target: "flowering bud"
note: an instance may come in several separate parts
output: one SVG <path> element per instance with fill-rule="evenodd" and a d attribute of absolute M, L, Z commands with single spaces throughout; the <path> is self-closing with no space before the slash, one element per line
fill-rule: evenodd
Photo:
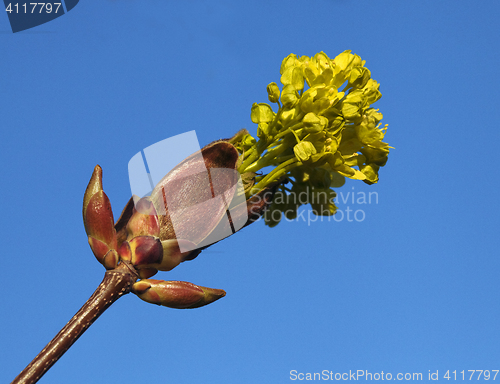
<path fill-rule="evenodd" d="M 228 236 L 258 218 L 270 202 L 270 197 L 245 200 L 244 191 L 253 185 L 254 173 L 248 172 L 243 183 L 236 167 L 241 163 L 238 151 L 230 141 L 222 140 L 210 144 L 181 162 L 158 183 L 149 197 L 145 197 L 139 200 L 134 207 L 125 209 L 117 224 L 121 241 L 118 251 L 121 259 L 128 261 L 137 269 L 141 278 L 148 278 L 154 275 L 158 270 L 169 271 L 184 261 L 193 259 L 206 247 Z M 272 194 L 267 188 L 263 193 Z"/>
<path fill-rule="evenodd" d="M 177 281 L 166 281 L 150 279 L 146 279 L 137 282 L 133 285 L 132 290 L 138 297 L 147 302 L 172 308 L 184 309 L 187 308 L 197 308 L 211 303 L 225 296 L 225 291 L 218 289 L 214 289 L 198 286 L 189 282 Z"/>

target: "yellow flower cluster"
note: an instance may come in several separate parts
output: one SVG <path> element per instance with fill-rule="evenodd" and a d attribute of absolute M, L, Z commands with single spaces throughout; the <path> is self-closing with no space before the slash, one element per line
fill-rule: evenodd
<path fill-rule="evenodd" d="M 248 134 L 242 135 L 235 145 L 243 156 L 238 171 L 245 175 L 271 170 L 255 177 L 255 183 L 247 192 L 248 196 L 257 193 L 271 183 L 287 178 L 292 184 L 291 189 L 281 185 L 274 201 L 283 201 L 274 203 L 271 209 L 278 209 L 293 216 L 300 204 L 290 202 L 290 195 L 309 187 L 311 204 L 315 213 L 321 215 L 333 215 L 336 209 L 332 199 L 319 198 L 325 203 L 314 203 L 314 196 L 326 192 L 328 196 L 336 196 L 331 187 L 342 186 L 345 177 L 364 181 L 369 184 L 378 182 L 378 169 L 386 163 L 390 147 L 383 140 L 387 126 L 381 127 L 382 113 L 370 106 L 380 98 L 379 83 L 372 79 L 370 71 L 358 55 L 346 51 L 331 60 L 323 51 L 311 57 L 291 54 L 283 60 L 280 71 L 283 86 L 281 91 L 276 83 L 270 83 L 267 87 L 269 101 L 278 105 L 277 113 L 266 103 L 255 103 L 251 110 L 251 120 L 257 124 L 257 140 Z"/>

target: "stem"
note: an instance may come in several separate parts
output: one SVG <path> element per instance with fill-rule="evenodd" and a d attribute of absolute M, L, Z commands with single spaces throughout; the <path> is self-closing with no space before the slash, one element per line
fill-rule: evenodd
<path fill-rule="evenodd" d="M 277 134 L 274 138 L 275 140 L 292 133 L 297 137 L 295 130 L 296 131 L 302 128 L 303 128 L 304 124 L 301 122 L 299 122 L 290 127 L 289 127 L 285 130 Z"/>
<path fill-rule="evenodd" d="M 256 160 L 259 158 L 259 154 L 255 147 L 253 147 L 246 153 L 247 157 L 246 158 L 241 165 L 238 170 L 240 173 L 244 173 L 246 168 Z"/>
<path fill-rule="evenodd" d="M 261 169 L 267 166 L 271 165 L 272 160 L 273 160 L 287 149 L 289 147 L 281 144 L 272 149 L 268 150 L 266 154 L 257 161 L 249 165 L 245 168 L 243 172 L 256 172 Z"/>
<path fill-rule="evenodd" d="M 45 347 L 21 373 L 13 380 L 11 384 L 34 384 L 40 379 L 94 322 L 107 308 L 119 298 L 125 294 L 129 293 L 132 285 L 138 278 L 134 271 L 130 269 L 122 262 L 116 269 L 106 272 L 103 280 L 92 295 L 81 308 L 61 330 Z"/>
<path fill-rule="evenodd" d="M 286 161 L 275 168 L 272 172 L 267 175 L 260 181 L 251 189 L 250 194 L 252 195 L 258 192 L 266 187 L 270 182 L 275 181 L 279 179 L 292 169 L 298 166 L 304 164 L 297 160 L 295 156 L 294 157 Z"/>

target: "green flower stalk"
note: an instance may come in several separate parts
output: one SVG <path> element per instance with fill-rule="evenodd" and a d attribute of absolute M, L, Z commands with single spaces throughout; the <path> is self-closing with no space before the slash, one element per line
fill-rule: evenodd
<path fill-rule="evenodd" d="M 323 51 L 311 57 L 291 54 L 284 59 L 280 68 L 282 88 L 281 93 L 277 84 L 273 82 L 267 86 L 269 102 L 277 104 L 276 112 L 268 103 L 255 103 L 251 110 L 251 119 L 257 125 L 257 140 L 246 131 L 233 141 L 243 158 L 237 170 L 255 183 L 245 192 L 250 196 L 279 181 L 288 180 L 291 187 L 281 182 L 266 218 L 266 224 L 272 226 L 280 222 L 272 219 L 276 210 L 293 219 L 299 206 L 291 196 L 306 191 L 314 213 L 318 215 L 334 215 L 336 208 L 333 202 L 335 194 L 332 188 L 344 185 L 345 177 L 363 181 L 368 184 L 378 183 L 378 170 L 386 164 L 390 147 L 383 140 L 388 125 L 381 126 L 382 114 L 371 106 L 381 97 L 378 83 L 371 77 L 371 73 L 358 55 L 346 51 L 331 60 Z"/>
<path fill-rule="evenodd" d="M 251 119 L 257 126 L 257 140 L 244 129 L 229 139 L 215 141 L 181 162 L 156 185 L 149 196 L 131 198 L 115 223 L 110 202 L 103 189 L 101 168 L 96 166 L 84 195 L 83 220 L 90 247 L 97 260 L 106 270 L 104 279 L 90 298 L 68 323 L 12 383 L 32 384 L 38 381 L 43 375 L 110 305 L 124 294 L 133 293 L 146 302 L 166 307 L 182 309 L 197 308 L 210 304 L 225 296 L 224 290 L 203 287 L 187 282 L 149 279 L 160 271 L 170 271 L 184 261 L 193 260 L 206 248 L 264 216 L 266 225 L 275 226 L 284 214 L 289 220 L 294 218 L 302 201 L 292 198 L 294 194 L 305 195 L 317 215 L 332 215 L 336 212 L 334 187 L 342 186 L 346 177 L 372 184 L 377 182 L 379 169 L 385 165 L 390 147 L 383 140 L 387 126 L 381 127 L 382 113 L 370 106 L 381 97 L 379 86 L 359 56 L 345 51 L 332 60 L 323 51 L 311 57 L 290 55 L 283 60 L 280 71 L 282 90 L 273 82 L 267 86 L 269 102 L 277 104 L 276 111 L 267 103 L 254 104 L 251 109 Z"/>

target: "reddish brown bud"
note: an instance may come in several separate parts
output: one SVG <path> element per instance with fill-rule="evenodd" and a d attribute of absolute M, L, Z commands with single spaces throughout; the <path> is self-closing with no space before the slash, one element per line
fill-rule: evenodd
<path fill-rule="evenodd" d="M 83 214 L 84 224 L 86 232 L 89 237 L 89 243 L 93 252 L 97 259 L 109 269 L 115 268 L 118 262 L 118 256 L 115 250 L 108 255 L 109 251 L 117 249 L 117 240 L 112 211 L 110 202 L 102 188 L 102 170 L 98 164 L 95 168 L 86 190 L 84 197 L 83 208 Z"/>
<path fill-rule="evenodd" d="M 159 280 L 147 279 L 136 282 L 133 286 L 132 291 L 143 300 L 147 302 L 172 308 L 184 309 L 187 308 L 197 308 L 211 303 L 225 296 L 225 291 L 218 289 L 214 289 L 198 286 L 189 282 L 177 281 L 165 281 Z"/>
<path fill-rule="evenodd" d="M 158 217 L 155 209 L 148 197 L 139 200 L 134 209 L 134 212 L 127 224 L 128 239 L 138 236 L 152 236 L 159 237 L 160 233 L 160 229 L 158 221 Z"/>
<path fill-rule="evenodd" d="M 154 265 L 155 268 L 162 271 L 169 271 L 176 267 L 177 265 L 186 260 L 186 258 L 191 252 L 182 253 L 180 249 L 180 245 L 184 245 L 184 248 L 189 248 L 193 249 L 195 246 L 194 244 L 186 240 L 165 240 L 161 242 L 163 250 L 163 257 L 161 263 Z"/>
<path fill-rule="evenodd" d="M 163 255 L 162 245 L 159 239 L 151 236 L 140 236 L 132 239 L 128 241 L 130 248 L 132 256 L 130 262 L 135 266 L 139 267 L 144 265 L 152 264 L 161 263 Z"/>
<path fill-rule="evenodd" d="M 88 235 L 100 240 L 107 244 L 112 248 L 116 248 L 116 233 L 114 227 L 114 221 L 110 202 L 104 191 L 99 191 L 91 197 L 87 206 L 86 212 L 86 216 L 84 220 L 86 230 Z"/>
<path fill-rule="evenodd" d="M 117 267 L 119 260 L 119 256 L 116 250 L 112 249 L 108 251 L 108 253 L 104 256 L 103 263 L 104 267 L 109 270 Z"/>

